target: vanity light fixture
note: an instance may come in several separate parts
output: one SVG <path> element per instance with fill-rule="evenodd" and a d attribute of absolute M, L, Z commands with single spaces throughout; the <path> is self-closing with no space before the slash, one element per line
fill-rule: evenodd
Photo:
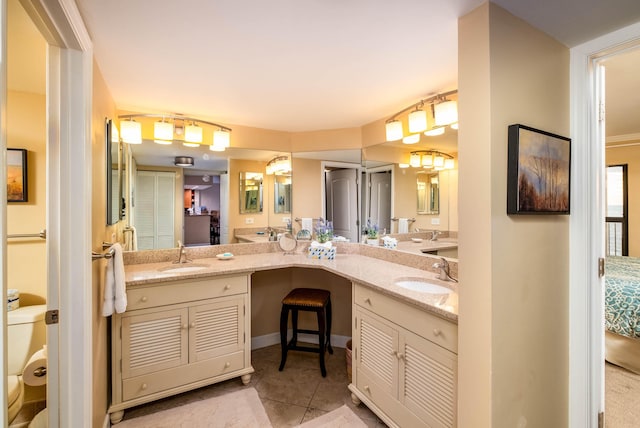
<path fill-rule="evenodd" d="M 141 123 L 134 120 L 134 118 L 142 117 L 157 118 L 162 120 L 154 122 L 154 141 L 160 144 L 171 144 L 175 137 L 180 140 L 184 139 L 183 145 L 190 147 L 199 147 L 203 142 L 203 125 L 207 125 L 214 128 L 213 135 L 213 142 L 211 150 L 219 151 L 223 151 L 230 146 L 230 138 L 231 128 L 215 123 L 200 119 L 185 116 L 178 114 L 127 114 L 119 116 L 122 141 L 129 144 L 142 144 L 142 128 Z"/>
<path fill-rule="evenodd" d="M 194 161 L 193 157 L 187 156 L 176 156 L 174 162 L 175 166 L 184 167 L 190 167 L 194 166 Z"/>
<path fill-rule="evenodd" d="M 457 102 L 446 98 L 458 93 L 457 89 L 446 92 L 437 94 L 421 100 L 414 104 L 401 110 L 390 117 L 385 123 L 386 141 L 396 141 L 402 139 L 404 135 L 403 126 L 398 117 L 410 110 L 414 110 L 408 114 L 408 129 L 411 134 L 422 132 L 428 129 L 427 114 L 423 107 L 426 105 L 431 105 L 436 127 L 454 124 L 457 120 Z"/>
<path fill-rule="evenodd" d="M 268 161 L 266 168 L 266 175 L 282 175 L 290 173 L 292 169 L 290 160 L 288 156 L 278 156 Z"/>

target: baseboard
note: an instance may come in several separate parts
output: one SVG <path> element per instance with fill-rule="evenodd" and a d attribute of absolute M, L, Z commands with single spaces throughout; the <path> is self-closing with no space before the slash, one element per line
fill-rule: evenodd
<path fill-rule="evenodd" d="M 251 342 L 251 350 L 258 349 L 278 344 L 280 344 L 280 333 L 273 333 L 265 335 L 252 337 Z M 331 342 L 332 346 L 340 348 L 346 348 L 347 341 L 351 339 L 351 337 L 331 334 Z M 299 333 L 298 337 L 299 341 L 307 343 L 318 344 L 318 339 L 317 335 Z M 292 335 L 291 329 L 289 329 L 287 337 L 290 339 Z"/>

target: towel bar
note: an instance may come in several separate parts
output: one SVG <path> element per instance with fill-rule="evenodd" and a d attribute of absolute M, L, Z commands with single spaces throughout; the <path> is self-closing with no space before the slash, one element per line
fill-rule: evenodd
<path fill-rule="evenodd" d="M 92 261 L 98 260 L 101 259 L 110 259 L 114 256 L 115 252 L 113 249 L 110 250 L 103 253 L 92 252 Z"/>
<path fill-rule="evenodd" d="M 410 218 L 406 220 L 408 220 L 408 222 L 414 222 L 417 220 L 414 218 Z M 393 217 L 395 218 L 391 218 L 391 221 L 397 221 L 400 219 Z"/>
<path fill-rule="evenodd" d="M 28 234 L 11 234 L 7 235 L 7 238 L 37 238 L 46 239 L 46 230 L 43 230 L 38 233 Z"/>

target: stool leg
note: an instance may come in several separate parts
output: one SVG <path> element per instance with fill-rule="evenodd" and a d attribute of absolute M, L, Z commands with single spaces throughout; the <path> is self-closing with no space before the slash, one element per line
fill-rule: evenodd
<path fill-rule="evenodd" d="M 326 336 L 328 352 L 333 355 L 333 350 L 332 348 L 330 339 L 331 335 L 332 315 L 332 311 L 331 300 L 329 299 L 327 304 L 326 307 L 326 317 L 327 329 Z"/>
<path fill-rule="evenodd" d="M 287 345 L 287 327 L 289 308 L 285 305 L 282 306 L 280 321 L 280 328 L 281 350 L 281 362 L 279 367 L 279 371 L 282 371 L 286 363 L 288 346 Z"/>
<path fill-rule="evenodd" d="M 297 344 L 298 328 L 298 309 L 292 308 L 292 327 L 293 333 L 292 338 L 290 342 L 290 346 L 296 346 Z"/>
<path fill-rule="evenodd" d="M 318 323 L 319 347 L 319 358 L 322 377 L 326 377 L 326 371 L 324 358 L 325 350 L 325 313 L 324 308 L 321 308 L 316 311 L 317 315 Z"/>

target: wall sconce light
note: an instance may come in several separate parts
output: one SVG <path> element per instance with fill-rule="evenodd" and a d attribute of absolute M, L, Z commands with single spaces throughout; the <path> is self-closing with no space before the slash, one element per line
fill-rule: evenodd
<path fill-rule="evenodd" d="M 414 109 L 408 115 L 408 129 L 410 134 L 420 133 L 427 130 L 428 126 L 427 118 L 427 114 L 423 107 L 427 104 L 431 105 L 435 122 L 435 128 L 456 123 L 458 119 L 457 110 L 457 102 L 448 100 L 446 97 L 459 93 L 456 89 L 423 99 L 391 116 L 385 123 L 386 141 L 397 141 L 404 137 L 402 122 L 396 118 L 408 111 Z M 440 135 L 444 132 L 444 128 L 440 131 L 433 130 L 433 134 L 425 134 L 429 136 Z"/>
<path fill-rule="evenodd" d="M 141 123 L 137 122 L 131 118 L 128 120 L 120 122 L 121 136 L 124 143 L 131 144 L 142 144 L 142 140 Z"/>
<path fill-rule="evenodd" d="M 183 145 L 190 147 L 199 147 L 203 141 L 203 124 L 216 128 L 213 134 L 213 143 L 210 148 L 212 151 L 223 151 L 230 146 L 230 133 L 232 129 L 219 124 L 195 118 L 172 114 L 128 114 L 119 116 L 120 121 L 121 136 L 123 141 L 129 144 L 142 144 L 142 128 L 140 123 L 135 121 L 134 118 L 139 117 L 143 117 L 160 118 L 161 120 L 154 123 L 154 142 L 161 144 L 171 144 L 174 139 L 174 135 L 180 140 L 184 135 L 184 140 Z"/>
<path fill-rule="evenodd" d="M 194 166 L 194 161 L 193 157 L 187 156 L 176 156 L 174 162 L 175 166 L 186 167 L 190 167 Z"/>

